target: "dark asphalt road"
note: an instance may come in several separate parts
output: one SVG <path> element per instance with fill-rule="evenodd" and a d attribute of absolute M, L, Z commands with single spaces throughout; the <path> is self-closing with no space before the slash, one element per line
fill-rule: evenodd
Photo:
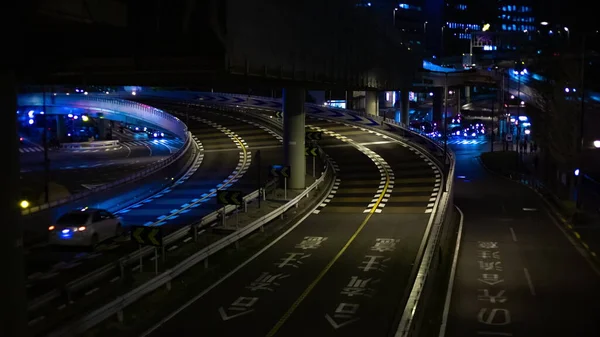
<path fill-rule="evenodd" d="M 149 198 L 147 202 L 142 202 L 116 213 L 124 220 L 123 226 L 136 225 L 157 222 L 161 218 L 166 235 L 184 225 L 188 225 L 222 206 L 217 204 L 214 197 L 202 198 L 206 193 L 227 181 L 233 184 L 233 188 L 248 192 L 256 190 L 257 167 L 251 165 L 241 178 L 232 176 L 240 159 L 240 150 L 228 135 L 208 125 L 190 120 L 190 130 L 202 143 L 205 150 L 203 162 L 197 171 L 184 183 L 174 187 L 167 193 Z M 100 247 L 96 252 L 86 253 L 71 249 L 52 249 L 44 247 L 31 251 L 27 258 L 27 270 L 31 277 L 27 295 L 33 298 L 108 263 L 112 263 L 115 259 L 138 248 L 127 241 L 125 242 L 110 242 Z M 247 133 L 252 129 L 252 134 L 259 137 L 247 143 L 249 152 L 253 146 L 267 146 L 272 149 L 261 151 L 264 173 L 263 184 L 266 180 L 267 168 L 269 164 L 279 163 L 280 153 L 280 142 L 265 131 L 248 124 L 243 124 L 233 119 L 210 114 L 202 116 L 228 128 L 234 132 Z"/>
<path fill-rule="evenodd" d="M 332 123 L 309 119 L 306 124 L 321 128 L 325 134 L 320 144 L 340 168 L 336 186 L 327 201 L 296 228 L 264 252 L 157 328 L 150 336 L 194 336 L 200 332 L 208 336 L 328 336 L 333 334 L 343 336 L 385 336 L 392 328 L 393 317 L 403 300 L 418 247 L 430 216 L 427 211 L 434 188 L 434 172 L 420 157 L 396 143 L 382 142 L 383 138 L 358 129 Z M 376 153 L 382 153 L 380 157 L 369 151 L 362 152 L 338 139 L 344 137 L 366 144 Z M 388 160 L 390 168 L 383 162 Z"/>
<path fill-rule="evenodd" d="M 112 182 L 132 174 L 159 160 L 167 157 L 179 147 L 183 146 L 179 140 L 165 140 L 161 141 L 138 141 L 124 142 L 119 150 L 100 151 L 96 152 L 59 152 L 53 151 L 49 152 L 50 167 L 49 180 L 64 187 L 69 193 L 74 194 L 88 189 L 83 185 L 100 185 Z M 43 193 L 45 183 L 43 161 L 43 152 L 21 153 L 21 178 L 24 193 L 34 199 Z"/>
<path fill-rule="evenodd" d="M 457 156 L 455 203 L 464 211 L 463 236 L 451 304 L 446 337 L 492 336 L 565 336 L 582 337 L 600 335 L 600 324 L 598 320 L 600 309 L 600 276 L 560 230 L 546 211 L 542 200 L 532 191 L 525 187 L 490 174 L 481 167 L 475 157 L 479 155 L 482 146 L 453 146 Z"/>

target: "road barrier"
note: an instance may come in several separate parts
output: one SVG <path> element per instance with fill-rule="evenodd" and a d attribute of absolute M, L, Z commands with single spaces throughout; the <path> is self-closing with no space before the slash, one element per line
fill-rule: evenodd
<path fill-rule="evenodd" d="M 123 309 L 136 302 L 164 285 L 170 290 L 171 282 L 186 271 L 204 261 L 210 256 L 233 244 L 260 229 L 265 225 L 281 216 L 288 210 L 297 206 L 299 202 L 327 180 L 331 186 L 335 174 L 332 165 L 323 151 L 319 148 L 319 156 L 325 163 L 324 172 L 315 182 L 296 197 L 268 214 L 237 230 L 216 242 L 202 249 L 186 259 L 176 266 L 158 275 L 130 292 L 119 297 L 62 328 L 48 335 L 50 337 L 72 336 L 83 332 L 90 328 L 115 315 L 121 320 L 123 319 Z M 198 231 L 217 220 L 219 214 L 230 213 L 238 208 L 234 205 L 228 205 L 206 216 L 200 221 L 171 234 L 164 239 L 165 244 L 181 239 L 192 230 L 196 239 Z M 70 288 L 81 287 L 84 283 L 100 279 L 102 274 L 106 275 L 108 269 L 116 268 L 113 264 L 83 279 L 75 281 L 68 285 Z M 120 265 L 139 262 L 139 254 L 146 256 L 154 252 L 154 248 L 146 247 L 119 260 Z M 262 188 L 243 197 L 244 205 L 260 196 L 264 198 L 265 192 Z M 277 181 L 273 180 L 268 184 L 269 188 L 274 187 Z"/>
<path fill-rule="evenodd" d="M 95 141 L 87 142 L 65 143 L 60 143 L 60 149 L 71 150 L 91 149 L 106 148 L 111 148 L 119 146 L 119 140 L 111 140 L 107 141 Z"/>
<path fill-rule="evenodd" d="M 55 96 L 38 94 L 21 94 L 19 98 L 19 106 L 25 107 L 40 106 L 67 106 L 91 109 L 96 109 L 107 112 L 121 113 L 133 118 L 160 126 L 174 133 L 184 140 L 184 146 L 167 158 L 160 160 L 144 170 L 116 181 L 64 198 L 22 210 L 22 215 L 26 216 L 58 206 L 70 203 L 88 197 L 94 193 L 111 189 L 124 184 L 131 183 L 165 168 L 181 158 L 185 152 L 190 149 L 190 135 L 185 124 L 175 117 L 159 109 L 154 108 L 147 105 L 115 98 L 107 98 L 92 96 L 74 96 L 59 95 Z M 105 142 L 73 143 L 62 144 L 61 147 L 76 144 L 72 147 L 81 146 L 77 149 L 85 147 L 104 147 L 119 141 L 107 141 Z"/>
<path fill-rule="evenodd" d="M 404 307 L 400 310 L 401 314 L 396 320 L 398 328 L 394 337 L 408 337 L 417 336 L 423 324 L 427 322 L 428 305 L 434 301 L 427 301 L 436 286 L 436 273 L 442 263 L 451 263 L 452 256 L 448 248 L 454 227 L 451 222 L 454 205 L 454 198 L 453 181 L 455 166 L 455 159 L 451 150 L 445 151 L 443 146 L 439 139 L 433 138 L 407 126 L 385 117 L 369 115 L 363 112 L 327 107 L 328 110 L 345 114 L 349 113 L 367 118 L 377 122 L 378 126 L 367 126 L 355 123 L 347 119 L 343 119 L 343 123 L 358 125 L 363 128 L 375 130 L 390 137 L 409 143 L 436 162 L 445 173 L 442 182 L 443 190 L 430 223 L 427 227 L 416 261 L 417 268 L 414 268 L 411 277 L 414 282 Z M 199 101 L 200 105 L 218 109 L 219 106 L 229 108 L 220 110 L 230 111 L 235 107 L 241 111 L 249 107 L 267 110 L 281 110 L 280 99 L 257 96 L 220 93 L 165 92 L 147 92 L 143 94 L 152 98 L 172 99 L 189 99 Z M 202 99 L 202 95 L 214 95 L 224 98 L 216 102 L 207 102 Z M 255 99 L 278 106 L 261 105 L 256 107 L 247 103 L 250 99 Z M 323 107 L 315 104 L 305 103 L 308 108 L 323 109 Z M 321 117 L 335 122 L 342 120 L 324 115 Z M 236 102 L 227 102 L 226 97 L 235 98 Z M 382 126 L 389 126 L 393 131 L 386 131 Z M 259 117 L 264 120 L 270 119 Z"/>

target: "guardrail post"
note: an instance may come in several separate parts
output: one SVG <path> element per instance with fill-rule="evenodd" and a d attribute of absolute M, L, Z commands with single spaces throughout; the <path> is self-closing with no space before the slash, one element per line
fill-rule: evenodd
<path fill-rule="evenodd" d="M 266 194 L 265 189 L 261 188 L 260 190 L 262 194 L 263 201 L 266 201 Z"/>
<path fill-rule="evenodd" d="M 196 227 L 193 225 L 191 225 L 191 230 L 193 235 L 194 241 L 195 242 L 197 242 L 198 238 L 198 233 Z"/>
<path fill-rule="evenodd" d="M 244 201 L 244 212 L 247 213 L 248 209 L 248 202 L 246 201 Z"/>

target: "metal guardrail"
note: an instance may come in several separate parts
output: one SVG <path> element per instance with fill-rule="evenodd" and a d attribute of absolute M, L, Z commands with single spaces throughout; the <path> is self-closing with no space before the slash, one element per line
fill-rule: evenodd
<path fill-rule="evenodd" d="M 66 143 L 61 143 L 60 146 L 61 149 L 71 149 L 94 148 L 105 148 L 114 147 L 119 145 L 119 141 L 117 140 L 111 140 L 107 141 L 94 141 L 88 142 Z"/>
<path fill-rule="evenodd" d="M 414 283 L 403 311 L 400 323 L 394 337 L 410 337 L 418 335 L 419 325 L 423 322 L 427 296 L 427 292 L 432 291 L 434 286 L 435 279 L 432 275 L 437 268 L 441 259 L 437 255 L 442 253 L 440 247 L 445 224 L 449 214 L 451 214 L 454 207 L 454 201 L 453 178 L 444 181 L 445 187 L 438 205 L 438 210 L 428 234 L 427 241 Z M 454 177 L 455 165 L 455 159 L 453 154 L 448 153 L 449 169 L 446 177 Z"/>
<path fill-rule="evenodd" d="M 90 196 L 93 193 L 110 189 L 123 184 L 132 182 L 158 171 L 169 165 L 180 158 L 190 147 L 190 134 L 187 130 L 187 126 L 177 118 L 159 109 L 154 108 L 144 104 L 113 98 L 108 98 L 93 96 L 75 96 L 59 95 L 55 96 L 38 94 L 23 94 L 19 96 L 19 106 L 38 106 L 67 105 L 76 107 L 95 108 L 114 111 L 122 111 L 126 114 L 137 119 L 143 120 L 160 125 L 178 135 L 185 143 L 183 147 L 167 158 L 160 160 L 144 170 L 110 183 L 64 198 L 47 203 L 22 210 L 21 214 L 24 216 L 71 202 Z M 94 143 L 106 143 L 104 142 L 90 142 L 89 148 L 95 146 Z M 119 141 L 106 141 L 115 143 Z M 63 145 L 67 146 L 70 144 L 62 144 Z"/>
<path fill-rule="evenodd" d="M 162 169 L 176 161 L 184 155 L 190 148 L 192 142 L 190 133 L 187 138 L 183 147 L 182 147 L 172 155 L 156 162 L 146 169 L 135 173 L 114 182 L 105 184 L 89 190 L 64 198 L 37 206 L 32 207 L 22 210 L 21 214 L 25 216 L 57 206 L 78 200 L 89 196 L 94 193 L 107 190 L 123 184 L 133 182 L 147 176 Z"/>
<path fill-rule="evenodd" d="M 141 103 L 134 102 L 99 94 L 82 95 L 74 94 L 72 95 L 62 94 L 27 93 L 18 95 L 18 105 L 21 107 L 29 107 L 33 106 L 50 108 L 58 106 L 66 106 L 85 109 L 104 113 L 105 115 L 112 114 L 122 115 L 157 126 L 170 132 L 182 139 L 186 140 L 188 128 L 180 119 L 161 110 Z"/>
<path fill-rule="evenodd" d="M 122 310 L 159 288 L 166 285 L 168 287 L 173 280 L 210 256 L 251 234 L 298 204 L 302 198 L 308 197 L 309 193 L 318 188 L 320 184 L 324 182 L 326 177 L 333 177 L 334 173 L 332 166 L 323 151 L 319 149 L 320 156 L 326 162 L 325 171 L 315 182 L 296 197 L 275 210 L 212 244 L 200 250 L 177 265 L 155 277 L 128 293 L 119 297 L 99 308 L 85 315 L 80 319 L 59 330 L 47 335 L 51 337 L 72 336 L 85 331 L 114 315 L 122 317 Z M 217 220 L 218 214 L 222 214 L 223 210 L 228 213 L 236 209 L 235 205 L 229 205 L 206 216 L 198 223 L 191 225 L 191 228 L 194 232 L 208 224 Z M 187 234 L 190 228 L 185 227 L 165 238 L 165 243 L 175 241 L 175 235 L 179 235 L 178 239 Z M 256 198 L 262 193 L 259 189 L 244 197 L 245 203 Z M 139 256 L 135 258 L 134 253 L 124 259 L 129 262 L 139 261 Z M 154 251 L 154 248 L 142 249 L 148 254 Z M 271 180 L 271 184 L 276 183 Z M 181 236 L 180 232 L 185 232 Z"/>
<path fill-rule="evenodd" d="M 350 112 L 357 115 L 370 118 L 382 124 L 386 123 L 394 126 L 407 133 L 412 144 L 429 154 L 442 166 L 447 167 L 447 171 L 443 183 L 444 188 L 440 197 L 433 220 L 428 227 L 424 239 L 425 245 L 421 248 L 419 253 L 421 256 L 414 282 L 409 297 L 403 310 L 395 337 L 411 337 L 419 329 L 426 302 L 427 293 L 433 286 L 434 277 L 432 277 L 439 262 L 436 254 L 441 254 L 439 250 L 441 238 L 445 229 L 444 225 L 448 214 L 452 212 L 454 202 L 453 179 L 455 167 L 455 159 L 452 151 L 448 150 L 446 157 L 443 157 L 443 144 L 437 139 L 390 119 L 379 116 L 369 115 L 363 112 L 332 108 L 341 112 Z M 240 98 L 255 98 L 263 101 L 276 100 L 259 96 L 224 94 L 219 93 L 216 95 Z M 247 106 L 243 103 L 202 103 L 212 107 L 217 106 Z M 400 136 L 374 127 L 361 126 L 365 128 L 375 129 L 379 132 L 398 138 Z M 307 105 L 321 107 L 315 104 L 306 103 Z M 276 109 L 273 107 L 262 107 L 266 109 Z M 349 124 L 356 124 L 349 121 L 343 121 Z"/>

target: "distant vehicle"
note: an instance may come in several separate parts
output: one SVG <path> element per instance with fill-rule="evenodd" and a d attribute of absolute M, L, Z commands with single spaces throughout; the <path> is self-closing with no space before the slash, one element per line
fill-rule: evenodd
<path fill-rule="evenodd" d="M 20 144 L 22 144 L 24 140 L 24 138 L 23 137 L 19 137 Z"/>
<path fill-rule="evenodd" d="M 53 224 L 48 228 L 49 232 L 49 242 L 51 245 L 72 246 L 81 246 L 94 247 L 101 242 L 122 235 L 122 231 L 121 220 L 113 214 L 105 210 L 99 209 L 92 209 L 87 207 L 80 210 L 71 211 L 63 215 Z"/>

